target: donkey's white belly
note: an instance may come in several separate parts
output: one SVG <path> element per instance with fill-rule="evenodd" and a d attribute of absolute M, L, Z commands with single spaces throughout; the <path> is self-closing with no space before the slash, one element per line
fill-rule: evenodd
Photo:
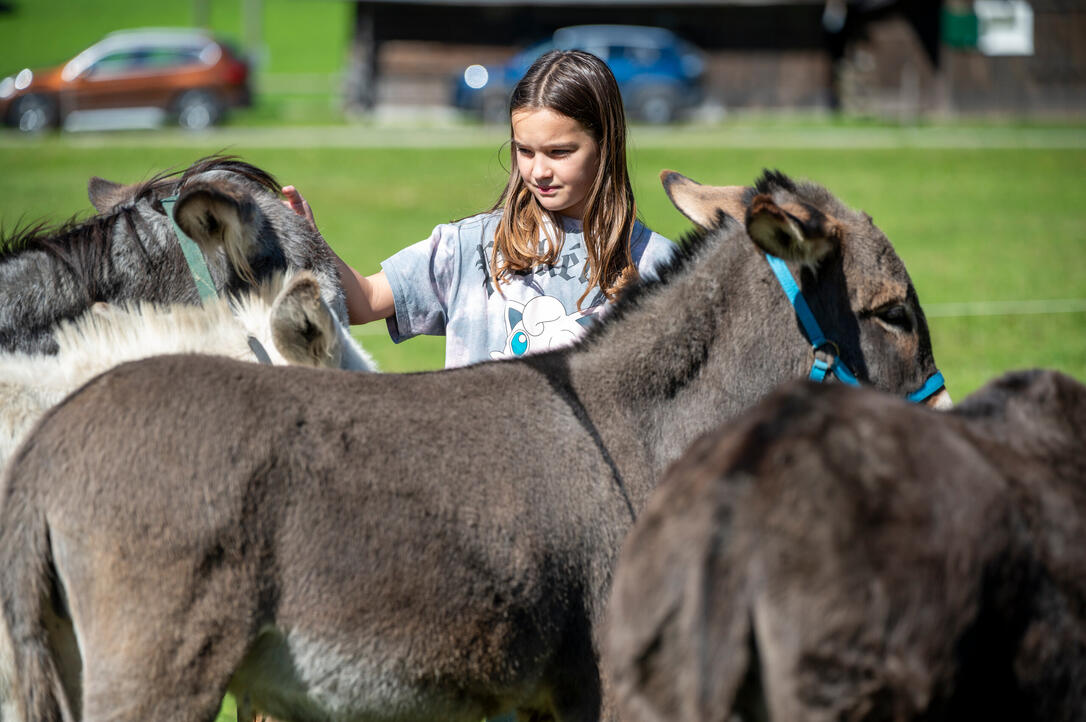
<path fill-rule="evenodd" d="M 425 673 L 408 665 L 406 650 L 395 650 L 383 642 L 361 641 L 356 649 L 349 651 L 340 643 L 306 636 L 303 632 L 295 631 L 285 634 L 277 628 L 266 628 L 232 679 L 230 689 L 240 701 L 246 694 L 255 709 L 273 716 L 302 720 L 306 719 L 385 722 L 440 719 L 449 722 L 477 722 L 488 715 L 483 702 L 421 680 Z"/>

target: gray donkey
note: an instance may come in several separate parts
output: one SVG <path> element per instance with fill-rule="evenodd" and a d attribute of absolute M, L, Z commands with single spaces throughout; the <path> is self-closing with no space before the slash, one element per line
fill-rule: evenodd
<path fill-rule="evenodd" d="M 602 618 L 619 545 L 664 470 L 692 440 L 788 379 L 807 373 L 816 357 L 766 260 L 766 251 L 788 260 L 822 326 L 860 379 L 898 395 L 915 390 L 935 371 L 927 325 L 903 263 L 870 218 L 847 208 L 821 187 L 768 172 L 752 187 L 704 187 L 666 171 L 664 184 L 677 208 L 704 228 L 660 279 L 630 291 L 582 343 L 569 349 L 432 373 L 375 376 L 282 367 L 257 367 L 223 359 L 167 357 L 123 366 L 91 382 L 50 413 L 13 459 L 0 496 L 0 586 L 5 624 L 13 639 L 17 705 L 28 720 L 211 720 L 227 688 L 248 695 L 256 708 L 285 720 L 443 720 L 471 722 L 508 710 L 581 722 L 614 716 L 598 665 Z"/>
<path fill-rule="evenodd" d="M 52 229 L 33 227 L 0 241 L 0 350 L 33 353 L 56 353 L 51 329 L 57 322 L 74 318 L 97 302 L 145 301 L 159 304 L 199 302 L 198 291 L 161 200 L 175 193 L 179 197 L 173 210 L 178 226 L 200 246 L 217 291 L 236 292 L 287 268 L 311 270 L 317 278 L 324 298 L 342 322 L 346 324 L 346 306 L 331 250 L 316 231 L 304 220 L 282 205 L 276 180 L 265 171 L 227 155 L 202 158 L 180 174 L 163 173 L 143 183 L 125 186 L 92 177 L 88 194 L 100 215 Z"/>

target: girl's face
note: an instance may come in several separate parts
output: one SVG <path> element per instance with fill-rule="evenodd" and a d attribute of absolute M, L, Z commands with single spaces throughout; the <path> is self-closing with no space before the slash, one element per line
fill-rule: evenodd
<path fill-rule="evenodd" d="M 583 217 L 584 207 L 596 176 L 599 163 L 599 147 L 594 138 L 574 119 L 547 108 L 517 110 L 512 113 L 513 147 L 520 176 L 540 204 L 547 210 L 579 219 Z"/>

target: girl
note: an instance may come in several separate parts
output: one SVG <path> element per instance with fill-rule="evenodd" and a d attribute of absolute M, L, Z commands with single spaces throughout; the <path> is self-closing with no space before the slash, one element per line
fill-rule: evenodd
<path fill-rule="evenodd" d="M 617 82 L 603 61 L 587 52 L 553 50 L 538 59 L 514 88 L 510 102 L 512 170 L 507 185 L 490 211 L 435 228 L 430 238 L 403 249 L 382 263 L 382 271 L 364 277 L 339 260 L 352 324 L 384 318 L 395 342 L 421 334 L 446 335 L 446 368 L 489 359 L 515 356 L 570 343 L 622 288 L 640 276 L 648 276 L 674 252 L 675 245 L 638 222 L 626 164 L 626 122 Z M 312 220 L 308 204 L 292 186 L 283 188 L 289 205 Z"/>

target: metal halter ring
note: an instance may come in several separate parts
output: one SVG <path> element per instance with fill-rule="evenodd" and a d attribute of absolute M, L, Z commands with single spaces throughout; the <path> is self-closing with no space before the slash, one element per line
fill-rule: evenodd
<path fill-rule="evenodd" d="M 838 346 L 835 341 L 826 339 L 818 346 L 812 350 L 816 353 L 824 349 L 828 346 L 832 348 L 832 355 L 834 359 L 840 358 L 840 351 Z"/>

